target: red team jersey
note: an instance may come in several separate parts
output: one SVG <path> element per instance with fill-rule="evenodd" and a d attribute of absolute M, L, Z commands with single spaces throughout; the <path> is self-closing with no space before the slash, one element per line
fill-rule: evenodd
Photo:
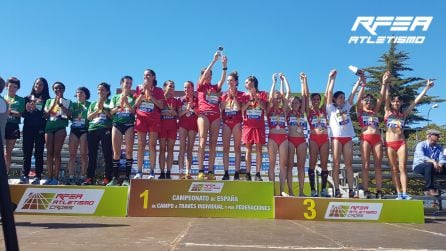
<path fill-rule="evenodd" d="M 239 123 L 243 121 L 242 115 L 240 110 L 237 111 L 233 103 L 233 98 L 229 98 L 229 94 L 225 93 L 221 98 L 221 102 L 226 102 L 226 106 L 223 109 L 222 118 L 224 123 Z M 237 91 L 235 98 L 238 103 L 241 107 L 244 101 L 244 93 L 239 91 Z"/>
<path fill-rule="evenodd" d="M 190 99 L 185 96 L 184 96 L 179 99 L 179 112 L 186 111 L 189 104 L 190 107 L 189 112 L 179 118 L 179 126 L 188 130 L 193 130 L 198 131 L 197 126 L 197 120 L 198 116 L 197 114 L 198 102 L 198 98 L 194 95 L 191 101 Z"/>
<path fill-rule="evenodd" d="M 218 114 L 220 114 L 219 102 L 220 102 L 218 86 L 217 85 L 205 84 L 201 84 L 203 85 L 198 85 L 197 89 L 198 95 L 198 109 L 200 113 L 203 112 L 212 112 Z"/>
<path fill-rule="evenodd" d="M 282 108 L 274 109 L 276 108 L 271 108 L 269 113 L 267 117 L 268 117 L 268 125 L 270 129 L 277 128 L 277 129 L 286 127 L 286 115 L 284 109 Z"/>
<path fill-rule="evenodd" d="M 368 112 L 364 111 L 358 114 L 358 121 L 361 127 L 362 128 L 370 126 L 377 128 L 379 127 L 379 120 L 377 115 L 374 111 Z"/>
<path fill-rule="evenodd" d="M 251 97 L 247 94 L 245 94 L 245 98 L 244 103 L 248 103 L 249 102 L 250 104 L 244 113 L 243 120 L 244 124 L 243 125 L 244 128 L 265 128 L 264 114 L 264 110 L 255 102 L 252 103 L 249 99 Z M 258 96 L 260 100 L 262 100 L 266 105 L 267 99 L 267 94 L 264 92 L 258 92 Z"/>
<path fill-rule="evenodd" d="M 142 101 L 140 106 L 137 110 L 136 108 L 137 119 L 146 119 L 152 121 L 160 121 L 160 119 L 161 109 L 157 106 L 150 100 L 148 101 Z M 158 87 L 152 87 L 151 92 L 152 95 L 155 99 L 160 100 L 164 102 L 164 94 L 162 89 Z M 142 90 L 142 86 L 137 86 L 135 94 L 135 99 L 141 94 Z"/>
<path fill-rule="evenodd" d="M 172 109 L 176 111 L 177 111 L 180 106 L 180 102 L 177 98 L 173 97 L 171 97 L 164 100 L 164 107 L 161 111 L 161 128 L 164 129 L 176 129 L 177 127 L 177 116 L 173 116 L 168 112 Z"/>

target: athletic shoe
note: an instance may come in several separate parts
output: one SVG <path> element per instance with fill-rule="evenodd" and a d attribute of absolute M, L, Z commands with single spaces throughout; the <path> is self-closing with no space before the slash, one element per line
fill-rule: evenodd
<path fill-rule="evenodd" d="M 157 178 L 160 179 L 166 179 L 166 176 L 164 172 L 161 172 L 159 177 Z"/>
<path fill-rule="evenodd" d="M 121 185 L 122 186 L 130 186 L 130 181 L 127 177 L 126 179 L 124 179 Z"/>
<path fill-rule="evenodd" d="M 43 184 L 44 185 L 50 185 L 50 184 L 52 181 L 52 179 L 50 178 L 46 180 Z"/>
<path fill-rule="evenodd" d="M 281 192 L 281 196 L 284 197 L 289 197 L 290 195 L 284 192 Z"/>
<path fill-rule="evenodd" d="M 216 180 L 216 179 L 213 173 L 208 173 L 207 178 L 207 180 Z"/>
<path fill-rule="evenodd" d="M 166 173 L 166 179 L 171 179 L 171 173 L 172 172 L 168 171 Z"/>
<path fill-rule="evenodd" d="M 342 198 L 342 195 L 339 189 L 336 189 L 335 192 L 335 197 L 338 198 Z"/>
<path fill-rule="evenodd" d="M 69 178 L 65 184 L 66 185 L 75 185 L 75 179 L 73 178 Z"/>
<path fill-rule="evenodd" d="M 119 185 L 118 181 L 114 176 L 111 181 L 106 184 L 106 186 L 118 186 Z"/>
<path fill-rule="evenodd" d="M 325 198 L 330 197 L 331 197 L 327 190 L 327 188 L 326 190 L 325 188 L 321 190 L 320 195 L 322 197 L 327 197 Z"/>
<path fill-rule="evenodd" d="M 318 194 L 316 190 L 311 190 L 311 192 L 310 196 L 313 197 L 318 197 Z"/>
<path fill-rule="evenodd" d="M 191 180 L 194 178 L 189 174 L 187 174 L 186 177 L 186 179 Z"/>
<path fill-rule="evenodd" d="M 198 180 L 204 180 L 205 178 L 205 174 L 203 172 L 199 172 L 198 176 L 197 177 Z"/>
<path fill-rule="evenodd" d="M 255 181 L 263 181 L 262 176 L 261 178 L 260 174 L 256 174 L 255 177 Z"/>
<path fill-rule="evenodd" d="M 247 173 L 245 177 L 245 180 L 248 181 L 252 181 L 251 174 L 249 173 Z"/>
<path fill-rule="evenodd" d="M 41 181 L 39 177 L 35 177 L 31 183 L 31 184 L 36 185 L 40 185 L 40 181 Z"/>
<path fill-rule="evenodd" d="M 139 172 L 132 178 L 135 179 L 142 179 L 142 173 L 139 173 Z"/>
<path fill-rule="evenodd" d="M 155 173 L 152 171 L 151 170 L 149 177 L 148 175 L 148 179 L 155 179 Z"/>
<path fill-rule="evenodd" d="M 230 180 L 230 179 L 229 175 L 226 171 L 222 179 L 223 180 Z"/>
<path fill-rule="evenodd" d="M 22 176 L 21 175 L 20 180 L 18 184 L 29 184 L 29 178 L 26 176 Z"/>
<path fill-rule="evenodd" d="M 235 172 L 234 176 L 234 180 L 240 180 L 239 173 L 237 172 Z"/>
<path fill-rule="evenodd" d="M 372 199 L 372 193 L 369 191 L 365 191 L 364 194 L 365 198 L 368 199 Z"/>
<path fill-rule="evenodd" d="M 412 197 L 409 195 L 405 193 L 402 194 L 402 199 L 405 200 L 412 200 Z"/>
<path fill-rule="evenodd" d="M 102 185 L 105 186 L 111 181 L 107 178 L 103 178 Z"/>
<path fill-rule="evenodd" d="M 349 189 L 349 198 L 355 198 L 356 194 L 354 190 L 353 189 Z"/>
<path fill-rule="evenodd" d="M 82 184 L 83 185 L 93 185 L 93 179 L 91 178 L 86 178 Z"/>
<path fill-rule="evenodd" d="M 48 184 L 51 185 L 59 185 L 59 180 L 57 179 L 52 179 L 50 183 Z"/>
<path fill-rule="evenodd" d="M 378 190 L 376 194 L 376 199 L 383 199 L 383 195 L 382 191 Z"/>
<path fill-rule="evenodd" d="M 78 185 L 82 185 L 84 181 L 84 178 L 78 178 L 75 184 Z"/>

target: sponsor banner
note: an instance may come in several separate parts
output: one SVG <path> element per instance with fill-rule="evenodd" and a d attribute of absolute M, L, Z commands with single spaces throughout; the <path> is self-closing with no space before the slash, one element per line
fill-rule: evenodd
<path fill-rule="evenodd" d="M 363 220 L 378 220 L 380 216 L 382 207 L 382 203 L 364 203 L 342 202 L 329 202 L 325 215 L 325 219 L 350 219 L 354 220 L 358 219 Z"/>
<path fill-rule="evenodd" d="M 11 194 L 13 202 L 17 203 L 16 213 L 33 214 L 46 214 L 69 215 L 84 215 L 107 216 L 126 216 L 128 189 L 127 187 L 114 187 L 92 186 L 85 187 L 73 186 L 47 186 L 15 185 L 10 185 Z"/>
<path fill-rule="evenodd" d="M 424 223 L 424 215 L 423 202 L 416 200 L 372 200 L 350 199 L 318 198 L 281 197 L 275 197 L 275 218 L 280 219 L 306 220 L 327 221 L 356 221 L 379 222 L 417 223 Z"/>
<path fill-rule="evenodd" d="M 269 182 L 220 181 L 167 180 L 131 180 L 128 216 L 169 216 L 192 217 L 222 217 L 245 218 L 274 218 L 274 210 L 273 184 Z"/>

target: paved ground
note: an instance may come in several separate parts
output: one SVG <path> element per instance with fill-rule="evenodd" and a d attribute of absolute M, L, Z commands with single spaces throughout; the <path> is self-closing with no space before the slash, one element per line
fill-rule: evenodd
<path fill-rule="evenodd" d="M 446 217 L 428 217 L 425 224 L 362 223 L 320 222 L 280 220 L 197 218 L 177 218 L 159 217 L 155 218 L 147 217 L 143 218 L 83 217 L 23 215 L 15 215 L 20 246 L 21 250 L 160 250 L 315 250 L 370 250 L 379 249 L 383 250 L 408 249 L 416 250 L 435 249 L 446 249 Z M 1 238 L 0 248 L 4 249 L 3 234 Z"/>

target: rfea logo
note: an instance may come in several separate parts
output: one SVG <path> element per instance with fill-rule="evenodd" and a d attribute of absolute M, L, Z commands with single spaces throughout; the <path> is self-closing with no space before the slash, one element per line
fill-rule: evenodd
<path fill-rule="evenodd" d="M 95 211 L 102 197 L 104 190 L 102 189 L 65 189 L 43 188 L 27 188 L 22 197 L 19 203 L 16 212 L 37 213 L 58 213 L 89 214 L 93 214 Z"/>
<path fill-rule="evenodd" d="M 427 32 L 433 20 L 433 16 L 358 16 L 353 24 L 351 31 L 357 33 L 361 32 L 364 34 L 350 36 L 347 44 L 387 44 L 393 41 L 397 43 L 406 44 L 423 44 L 426 38 L 424 35 L 418 35 L 421 33 Z M 381 35 L 378 34 L 379 31 Z"/>
<path fill-rule="evenodd" d="M 212 182 L 192 182 L 189 189 L 189 192 L 202 193 L 219 193 L 221 192 L 224 185 L 224 183 Z"/>
<path fill-rule="evenodd" d="M 330 202 L 327 208 L 325 215 L 325 219 L 338 219 L 361 220 L 378 220 L 380 216 L 382 208 L 382 203 L 360 203 L 338 202 Z"/>

